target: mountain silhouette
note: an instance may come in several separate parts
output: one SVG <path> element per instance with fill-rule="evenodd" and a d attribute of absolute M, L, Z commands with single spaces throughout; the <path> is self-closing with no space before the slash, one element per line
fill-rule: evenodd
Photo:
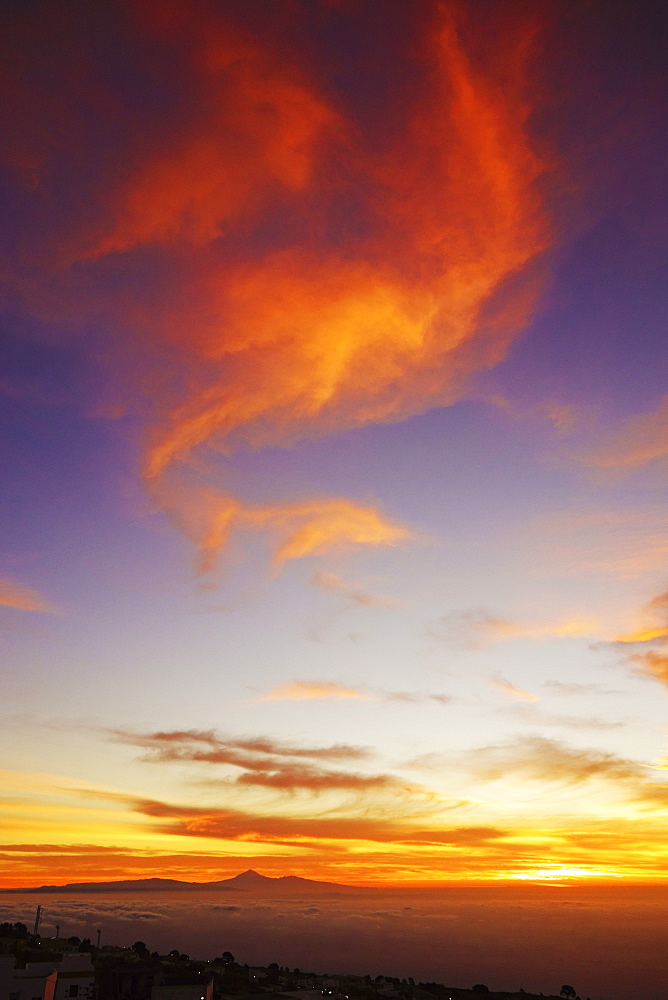
<path fill-rule="evenodd" d="M 138 891 L 144 892 L 181 891 L 232 891 L 247 892 L 256 891 L 312 893 L 357 891 L 361 888 L 338 883 L 314 880 L 292 875 L 275 877 L 263 875 L 252 869 L 248 870 L 232 877 L 212 882 L 191 882 L 157 877 L 140 879 L 97 882 L 79 882 L 62 885 L 44 885 L 37 887 L 21 889 L 0 890 L 5 893 L 81 893 Z"/>

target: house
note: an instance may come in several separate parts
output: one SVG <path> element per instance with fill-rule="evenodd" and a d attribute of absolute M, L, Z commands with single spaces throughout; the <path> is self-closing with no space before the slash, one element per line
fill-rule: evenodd
<path fill-rule="evenodd" d="M 61 962 L 56 967 L 58 973 L 56 987 L 55 1000 L 93 1000 L 94 994 L 94 981 L 95 973 L 90 954 L 77 952 L 63 955 Z"/>
<path fill-rule="evenodd" d="M 202 982 L 190 984 L 173 984 L 175 985 L 163 984 L 154 986 L 151 992 L 151 1000 L 213 1000 L 213 977 L 207 982 Z"/>
<path fill-rule="evenodd" d="M 19 969 L 11 968 L 8 984 L 8 992 L 6 996 L 2 996 L 0 1000 L 55 1000 L 57 973 L 53 964 L 45 963 L 29 963 L 25 969 Z M 13 960 L 14 956 L 8 956 Z"/>

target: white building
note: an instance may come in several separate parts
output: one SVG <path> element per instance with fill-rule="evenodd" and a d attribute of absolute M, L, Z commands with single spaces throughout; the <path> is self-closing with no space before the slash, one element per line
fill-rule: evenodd
<path fill-rule="evenodd" d="M 24 969 L 14 969 L 15 959 L 13 955 L 0 956 L 0 1000 L 94 1000 L 94 969 L 89 953 L 65 954 L 60 962 L 29 962 Z"/>
<path fill-rule="evenodd" d="M 57 979 L 55 1000 L 93 1000 L 94 994 L 94 977 L 95 973 L 90 954 L 77 952 L 63 955 L 62 961 L 57 967 Z"/>

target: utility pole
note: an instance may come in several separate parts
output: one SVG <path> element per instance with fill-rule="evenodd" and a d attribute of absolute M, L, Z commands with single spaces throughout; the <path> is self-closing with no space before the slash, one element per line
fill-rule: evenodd
<path fill-rule="evenodd" d="M 100 945 L 100 940 L 102 931 L 100 930 L 102 929 L 97 929 L 97 939 L 96 948 L 99 949 Z"/>

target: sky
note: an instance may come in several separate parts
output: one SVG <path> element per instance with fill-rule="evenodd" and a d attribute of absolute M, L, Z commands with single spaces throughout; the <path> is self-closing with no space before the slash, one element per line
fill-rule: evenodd
<path fill-rule="evenodd" d="M 664 5 L 423 0 L 135 0 L 131 3 L 35 0 L 4 7 L 0 141 L 2 407 L 0 556 L 2 887 L 157 876 L 207 882 L 245 870 L 382 886 L 482 882 L 663 882 L 668 850 L 668 614 L 666 258 Z"/>

